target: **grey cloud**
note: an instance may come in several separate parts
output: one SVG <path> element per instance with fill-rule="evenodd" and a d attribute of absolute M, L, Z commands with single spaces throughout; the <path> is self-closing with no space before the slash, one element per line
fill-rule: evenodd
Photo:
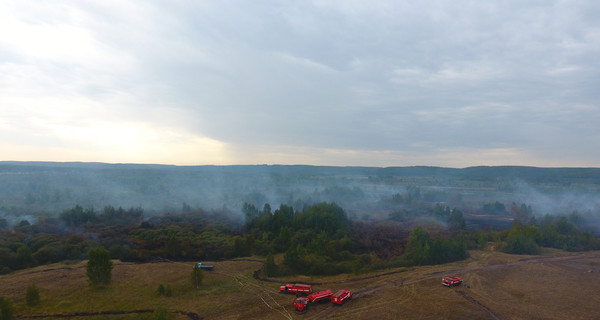
<path fill-rule="evenodd" d="M 253 144 L 362 150 L 410 150 L 416 146 L 428 146 L 434 150 L 446 148 L 510 148 L 540 150 L 540 160 L 546 157 L 563 158 L 562 149 L 581 154 L 600 137 L 599 109 L 600 66 L 598 61 L 600 24 L 596 18 L 600 5 L 593 1 L 564 2 L 556 1 L 528 3 L 519 2 L 433 1 L 425 3 L 324 1 L 288 3 L 277 1 L 235 1 L 192 3 L 156 1 L 138 5 L 111 6 L 96 3 L 80 4 L 75 12 L 82 12 L 85 19 L 72 22 L 82 24 L 119 59 L 123 59 L 130 70 L 112 70 L 103 61 L 93 77 L 72 65 L 61 75 L 81 78 L 63 80 L 81 83 L 80 91 L 101 100 L 120 92 L 132 99 L 131 106 L 123 114 L 155 121 L 167 121 L 233 145 Z M 600 164 L 589 156 L 586 163 Z M 53 24 L 65 17 L 55 16 Z"/>

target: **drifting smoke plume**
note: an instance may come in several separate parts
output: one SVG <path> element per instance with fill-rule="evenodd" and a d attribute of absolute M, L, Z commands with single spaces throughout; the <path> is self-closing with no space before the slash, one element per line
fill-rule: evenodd
<path fill-rule="evenodd" d="M 476 167 L 461 169 L 429 167 L 401 167 L 391 168 L 357 167 L 279 166 L 275 165 L 239 166 L 204 166 L 190 167 L 151 165 L 78 163 L 0 162 L 0 208 L 8 224 L 13 225 L 39 215 L 55 216 L 64 210 L 79 205 L 85 208 L 92 207 L 99 211 L 106 206 L 129 208 L 142 207 L 146 217 L 162 213 L 175 212 L 187 207 L 218 210 L 235 214 L 242 218 L 241 210 L 245 201 L 261 208 L 267 202 L 273 209 L 282 204 L 290 205 L 296 210 L 318 202 L 335 202 L 347 211 L 349 216 L 364 219 L 386 219 L 395 212 L 400 217 L 406 214 L 417 217 L 437 203 L 453 208 L 474 212 L 484 204 L 499 201 L 510 207 L 511 203 L 531 205 L 535 215 L 582 213 L 589 217 L 597 217 L 600 210 L 599 188 L 597 182 L 600 178 L 600 169 L 551 169 L 524 167 Z"/>
<path fill-rule="evenodd" d="M 5 229 L 9 229 L 16 225 L 17 225 L 23 221 L 27 221 L 27 223 L 32 224 L 36 222 L 36 218 L 31 215 L 19 215 L 8 213 L 0 209 L 0 229 L 5 228 Z"/>
<path fill-rule="evenodd" d="M 596 193 L 592 193 L 580 190 L 556 190 L 542 191 L 524 182 L 520 182 L 516 184 L 516 188 L 514 195 L 518 202 L 526 203 L 532 206 L 535 215 L 543 215 L 547 214 L 554 215 L 562 215 L 569 214 L 573 212 L 577 212 L 589 215 L 597 215 L 600 211 L 600 196 Z"/>

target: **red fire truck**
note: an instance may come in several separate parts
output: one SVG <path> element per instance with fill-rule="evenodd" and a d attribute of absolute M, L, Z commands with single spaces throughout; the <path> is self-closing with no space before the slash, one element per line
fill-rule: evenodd
<path fill-rule="evenodd" d="M 309 301 L 307 297 L 298 297 L 294 302 L 294 307 L 296 308 L 296 312 L 299 313 L 303 313 L 307 311 L 309 306 Z"/>
<path fill-rule="evenodd" d="M 294 305 L 298 313 L 306 312 L 308 308 L 310 303 L 320 302 L 325 301 L 329 301 L 333 295 L 332 290 L 326 290 L 310 294 L 305 297 L 299 297 L 295 300 Z"/>
<path fill-rule="evenodd" d="M 448 287 L 457 286 L 461 284 L 462 284 L 463 279 L 458 277 L 451 277 L 447 276 L 447 277 L 442 278 L 442 283 L 443 285 Z"/>
<path fill-rule="evenodd" d="M 344 304 L 347 300 L 351 299 L 352 295 L 351 291 L 350 291 L 346 289 L 342 289 L 335 293 L 331 298 L 331 302 L 332 302 L 339 305 Z"/>
<path fill-rule="evenodd" d="M 314 293 L 313 293 L 307 296 L 308 300 L 312 303 L 312 302 L 329 301 L 333 294 L 331 290 L 324 290 L 326 291 L 322 291 Z"/>
<path fill-rule="evenodd" d="M 286 285 L 282 286 L 280 286 L 280 292 L 285 293 L 290 293 L 303 294 L 307 295 L 311 294 L 313 290 L 312 285 L 296 283 L 287 283 Z"/>

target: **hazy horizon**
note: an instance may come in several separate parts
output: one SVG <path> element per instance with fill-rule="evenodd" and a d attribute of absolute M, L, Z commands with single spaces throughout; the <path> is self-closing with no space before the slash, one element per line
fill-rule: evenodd
<path fill-rule="evenodd" d="M 394 165 L 388 166 L 366 165 L 322 165 L 299 163 L 281 164 L 283 163 L 250 163 L 246 164 L 242 163 L 222 164 L 182 164 L 160 163 L 125 162 L 82 161 L 57 161 L 35 160 L 0 160 L 0 164 L 4 163 L 37 164 L 87 164 L 91 165 L 95 164 L 102 165 L 117 165 L 134 166 L 138 165 L 143 166 L 161 166 L 184 167 L 194 167 L 213 166 L 217 167 L 238 166 L 296 166 L 319 167 L 337 167 L 341 168 L 348 167 L 382 168 L 399 168 L 422 167 L 426 167 L 450 169 L 464 169 L 480 167 L 527 167 L 545 169 L 584 169 L 588 168 L 595 169 L 600 168 L 600 166 L 547 166 L 525 165 L 505 165 L 501 164 L 495 165 L 480 165 L 476 164 L 463 167 L 458 167 L 431 165 L 422 165 L 418 164 L 412 165 Z"/>

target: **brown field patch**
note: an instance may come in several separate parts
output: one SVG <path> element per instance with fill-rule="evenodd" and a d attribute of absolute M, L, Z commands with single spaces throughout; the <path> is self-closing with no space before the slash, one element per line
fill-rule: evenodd
<path fill-rule="evenodd" d="M 115 261 L 112 284 L 104 288 L 89 287 L 85 272 L 85 263 L 44 266 L 0 276 L 0 295 L 10 297 L 15 303 L 17 315 L 22 318 L 39 316 L 54 319 L 66 314 L 71 319 L 147 319 L 158 306 L 168 309 L 170 319 L 189 319 L 196 315 L 200 318 L 212 319 L 435 319 L 596 319 L 600 311 L 600 296 L 596 293 L 600 283 L 600 252 L 570 253 L 547 249 L 541 256 L 519 256 L 490 251 L 473 251 L 468 260 L 442 265 L 400 269 L 368 274 L 313 278 L 277 279 L 282 283 L 288 280 L 304 280 L 315 285 L 315 290 L 335 290 L 346 288 L 354 292 L 353 299 L 341 307 L 326 303 L 312 305 L 307 313 L 300 315 L 296 314 L 292 305 L 295 296 L 278 293 L 279 282 L 265 282 L 252 278 L 253 273 L 262 266 L 262 259 L 244 259 L 216 262 L 214 272 L 206 271 L 202 287 L 194 290 L 189 283 L 192 263 L 166 262 L 138 264 Z M 24 302 L 26 286 L 34 282 L 40 289 L 42 301 L 37 307 L 27 307 Z M 450 288 L 443 287 L 440 282 L 442 276 L 448 274 L 458 275 L 464 278 L 466 286 Z M 173 291 L 173 297 L 159 296 L 156 291 L 159 284 L 169 285 Z"/>

